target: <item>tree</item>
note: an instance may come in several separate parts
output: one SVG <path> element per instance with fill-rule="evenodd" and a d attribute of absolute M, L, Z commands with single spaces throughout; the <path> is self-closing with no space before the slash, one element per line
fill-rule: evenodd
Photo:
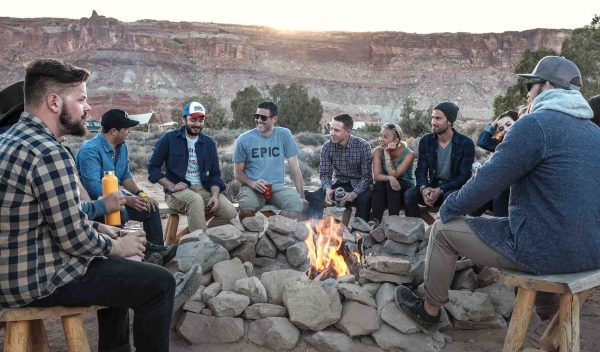
<path fill-rule="evenodd" d="M 251 128 L 255 126 L 254 121 L 252 117 L 256 110 L 257 105 L 265 99 L 257 88 L 252 85 L 241 90 L 236 93 L 236 97 L 231 101 L 231 108 L 233 115 L 233 120 L 229 126 L 233 128 Z"/>
<path fill-rule="evenodd" d="M 226 110 L 215 97 L 209 94 L 204 94 L 200 97 L 196 96 L 188 97 L 184 99 L 185 103 L 194 101 L 198 102 L 204 106 L 206 115 L 206 126 L 215 129 L 219 129 L 224 127 L 227 125 L 226 114 Z M 171 109 L 171 120 L 176 122 L 181 123 L 183 105 L 181 109 L 175 108 Z"/>
<path fill-rule="evenodd" d="M 588 98 L 592 96 L 600 94 L 600 16 L 595 15 L 590 24 L 583 27 L 575 29 L 571 38 L 566 40 L 563 44 L 561 54 L 575 63 L 581 71 L 583 82 L 583 86 L 581 91 L 584 96 Z"/>
<path fill-rule="evenodd" d="M 268 90 L 272 101 L 278 105 L 280 118 L 279 124 L 289 129 L 295 133 L 307 131 L 317 132 L 321 129 L 320 123 L 323 113 L 323 108 L 319 99 L 315 97 L 309 98 L 307 89 L 302 85 L 298 83 L 293 83 L 288 87 L 282 84 L 277 84 Z"/>
<path fill-rule="evenodd" d="M 417 104 L 416 100 L 409 98 L 405 98 L 400 116 L 399 125 L 402 129 L 405 136 L 417 137 L 430 132 L 431 128 L 431 121 L 429 113 L 432 109 L 432 107 L 427 110 L 420 110 L 416 108 Z"/>
<path fill-rule="evenodd" d="M 518 79 L 514 85 L 508 87 L 504 95 L 496 96 L 493 104 L 494 112 L 494 116 L 497 116 L 501 113 L 508 110 L 517 110 L 519 106 L 523 105 L 527 103 L 527 95 L 526 80 L 522 79 Z M 541 48 L 541 49 L 534 51 L 526 49 L 521 60 L 517 65 L 514 71 L 515 73 L 527 73 L 532 72 L 539 60 L 544 57 L 550 55 L 557 55 L 552 49 Z"/>

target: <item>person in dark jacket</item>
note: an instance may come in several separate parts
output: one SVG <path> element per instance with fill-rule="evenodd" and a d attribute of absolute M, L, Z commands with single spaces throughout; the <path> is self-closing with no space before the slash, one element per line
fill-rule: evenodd
<path fill-rule="evenodd" d="M 432 111 L 432 133 L 423 136 L 419 143 L 419 148 L 417 167 L 415 171 L 416 182 L 417 186 L 406 191 L 404 199 L 406 217 L 420 217 L 419 204 L 430 207 L 439 206 L 453 192 L 461 188 L 471 176 L 471 168 L 474 161 L 475 150 L 473 141 L 468 137 L 458 132 L 453 128 L 459 108 L 453 102 L 441 102 Z"/>
<path fill-rule="evenodd" d="M 184 107 L 182 113 L 182 121 L 184 125 L 179 129 L 166 133 L 156 143 L 148 165 L 149 181 L 154 183 L 158 182 L 164 188 L 166 201 L 170 208 L 187 215 L 190 231 L 207 229 L 206 211 L 215 217 L 210 221 L 210 227 L 218 226 L 226 224 L 237 215 L 235 207 L 221 192 L 225 190 L 225 185 L 221 178 L 218 156 L 215 143 L 211 138 L 202 133 L 204 127 L 206 116 L 204 107 L 199 102 L 189 102 Z M 161 172 L 164 164 L 167 173 Z"/>
<path fill-rule="evenodd" d="M 427 251 L 424 288 L 425 300 L 418 298 L 405 286 L 398 286 L 395 297 L 400 308 L 425 325 L 432 325 L 439 321 L 440 309 L 448 300 L 448 292 L 455 273 L 455 264 L 458 256 L 466 256 L 476 264 L 523 271 L 538 275 L 572 273 L 600 268 L 600 217 L 600 168 L 600 153 L 588 153 L 600 146 L 600 131 L 591 120 L 593 116 L 592 110 L 579 91 L 582 84 L 581 73 L 574 63 L 564 57 L 548 56 L 541 59 L 532 73 L 518 75 L 529 80 L 532 105 L 530 113 L 515 123 L 493 155 L 461 189 L 448 197 L 440 209 L 440 219 L 433 225 Z M 509 216 L 505 218 L 464 217 L 510 185 L 511 189 Z"/>
<path fill-rule="evenodd" d="M 494 152 L 499 143 L 503 140 L 505 134 L 509 131 L 513 124 L 518 120 L 519 116 L 518 112 L 510 110 L 500 114 L 492 123 L 488 123 L 479 135 L 477 142 L 478 146 L 490 152 Z M 475 211 L 472 215 L 477 216 L 481 215 L 487 210 L 491 210 L 494 216 L 502 217 L 508 215 L 508 204 L 510 189 L 506 189 L 496 196 L 489 202 L 482 207 Z"/>
<path fill-rule="evenodd" d="M 593 111 L 594 115 L 592 119 L 592 120 L 596 125 L 600 126 L 600 95 L 598 95 L 591 98 L 590 98 L 588 102 Z"/>

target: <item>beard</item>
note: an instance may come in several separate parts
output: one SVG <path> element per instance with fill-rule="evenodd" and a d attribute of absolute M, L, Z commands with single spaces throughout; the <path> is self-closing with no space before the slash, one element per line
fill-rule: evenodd
<path fill-rule="evenodd" d="M 190 126 L 186 124 L 185 129 L 186 127 L 186 131 L 189 136 L 196 136 L 200 134 L 202 132 L 203 128 L 201 127 L 197 127 L 198 131 L 196 132 L 194 132 Z"/>
<path fill-rule="evenodd" d="M 64 107 L 63 107 L 59 116 L 59 120 L 61 128 L 65 135 L 81 136 L 85 136 L 87 133 L 87 127 L 85 124 L 85 120 L 87 113 L 83 115 L 80 122 L 73 121 L 72 115 L 68 113 Z"/>
<path fill-rule="evenodd" d="M 440 135 L 446 132 L 448 128 L 448 126 L 447 126 L 444 128 L 439 126 L 438 125 L 437 130 L 434 128 L 432 128 L 432 132 L 437 133 L 435 134 Z"/>

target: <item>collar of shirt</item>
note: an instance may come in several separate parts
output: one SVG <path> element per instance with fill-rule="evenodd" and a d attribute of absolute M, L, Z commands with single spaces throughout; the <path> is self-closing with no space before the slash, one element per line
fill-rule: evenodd
<path fill-rule="evenodd" d="M 46 124 L 36 116 L 27 112 L 23 112 L 20 118 L 22 122 L 32 127 L 32 128 L 36 128 L 58 141 L 58 139 L 54 136 L 52 132 Z"/>
<path fill-rule="evenodd" d="M 186 141 L 187 141 L 187 137 L 186 132 L 185 125 L 178 130 L 177 136 L 181 138 Z M 200 132 L 197 137 L 196 143 L 205 143 L 205 140 L 203 140 L 207 137 L 201 132 Z"/>

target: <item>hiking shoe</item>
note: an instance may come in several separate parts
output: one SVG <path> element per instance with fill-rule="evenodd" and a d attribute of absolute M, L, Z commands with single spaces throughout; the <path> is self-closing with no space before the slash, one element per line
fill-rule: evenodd
<path fill-rule="evenodd" d="M 144 260 L 144 262 L 161 266 L 163 265 L 163 260 L 161 256 L 158 252 L 151 252 L 153 253 L 149 253 Z"/>
<path fill-rule="evenodd" d="M 433 328 L 440 320 L 440 313 L 435 316 L 430 315 L 425 311 L 424 304 L 424 299 L 417 297 L 407 286 L 399 285 L 395 291 L 395 301 L 399 308 L 418 324 L 427 329 Z"/>
<path fill-rule="evenodd" d="M 146 249 L 146 254 L 147 252 L 146 258 L 153 253 L 157 253 L 161 256 L 163 265 L 169 262 L 175 257 L 177 250 L 177 245 L 166 246 L 158 245 L 154 244 L 150 242 L 147 242 Z"/>

